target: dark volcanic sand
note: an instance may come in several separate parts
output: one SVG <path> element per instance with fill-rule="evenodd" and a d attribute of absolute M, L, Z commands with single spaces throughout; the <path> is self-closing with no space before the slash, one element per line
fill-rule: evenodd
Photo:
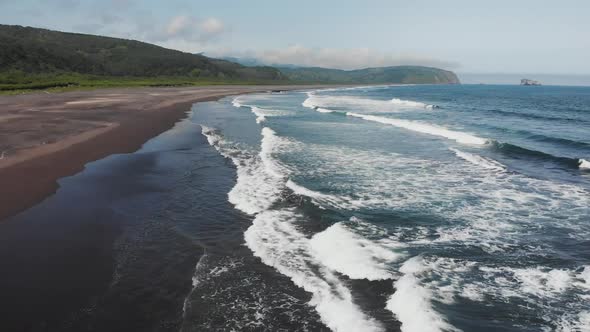
<path fill-rule="evenodd" d="M 56 179 L 80 172 L 86 163 L 116 153 L 130 152 L 139 148 L 145 141 L 169 128 L 189 110 L 191 104 L 198 101 L 212 100 L 228 95 L 259 91 L 302 88 L 306 87 L 256 86 L 209 86 L 211 87 L 114 89 L 48 94 L 43 93 L 13 96 L 0 96 L 0 220 L 28 208 L 57 190 Z"/>

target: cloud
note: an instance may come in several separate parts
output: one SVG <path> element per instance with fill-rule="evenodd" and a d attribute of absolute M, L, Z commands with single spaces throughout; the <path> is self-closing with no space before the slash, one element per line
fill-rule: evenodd
<path fill-rule="evenodd" d="M 198 18 L 185 15 L 178 15 L 169 20 L 167 24 L 162 29 L 157 29 L 148 35 L 147 38 L 156 41 L 183 41 L 203 43 L 214 40 L 226 31 L 226 27 L 221 20 L 212 17 L 204 19 L 198 19 Z"/>
<path fill-rule="evenodd" d="M 213 18 L 208 18 L 200 23 L 201 33 L 201 38 L 208 40 L 213 39 L 225 32 L 226 29 L 223 23 L 219 19 Z"/>
<path fill-rule="evenodd" d="M 212 52 L 211 54 L 218 56 L 230 56 L 254 58 L 265 64 L 288 64 L 304 66 L 313 66 L 348 70 L 353 69 L 402 65 L 413 65 L 428 66 L 449 69 L 454 69 L 460 67 L 458 63 L 450 61 L 440 60 L 432 57 L 405 53 L 386 53 L 373 50 L 366 48 L 342 49 L 332 48 L 310 48 L 299 45 L 295 45 L 282 49 L 276 49 L 259 51 L 239 52 L 224 51 Z"/>

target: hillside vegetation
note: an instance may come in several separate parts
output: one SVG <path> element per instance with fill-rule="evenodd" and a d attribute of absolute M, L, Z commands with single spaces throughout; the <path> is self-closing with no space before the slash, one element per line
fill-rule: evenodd
<path fill-rule="evenodd" d="M 406 83 L 459 83 L 454 73 L 434 68 L 410 66 L 375 68 L 348 71 L 322 68 L 310 68 L 288 67 L 276 68 L 268 66 L 247 66 L 231 61 L 210 58 L 203 55 L 187 53 L 133 40 L 74 33 L 68 33 L 29 27 L 0 25 L 0 91 L 16 91 L 40 89 L 58 89 L 131 86 L 165 86 L 223 84 L 278 84 L 329 83 L 349 84 Z"/>
<path fill-rule="evenodd" d="M 448 71 L 436 68 L 416 66 L 395 66 L 391 67 L 370 68 L 357 70 L 344 70 L 320 68 L 280 68 L 281 72 L 287 76 L 291 81 L 310 82 L 337 83 L 358 83 L 371 84 L 375 83 L 380 84 L 388 83 L 411 84 L 456 84 L 460 83 L 455 73 Z"/>
<path fill-rule="evenodd" d="M 237 81 L 241 82 L 256 81 L 273 81 L 285 79 L 279 70 L 271 67 L 248 67 L 227 61 L 212 59 L 205 56 L 177 51 L 138 41 L 82 34 L 60 32 L 28 27 L 0 25 L 0 89 L 14 87 L 31 88 L 58 85 L 111 81 L 132 82 L 136 77 L 138 81 L 164 85 L 182 82 L 188 83 L 201 81 L 214 82 Z"/>

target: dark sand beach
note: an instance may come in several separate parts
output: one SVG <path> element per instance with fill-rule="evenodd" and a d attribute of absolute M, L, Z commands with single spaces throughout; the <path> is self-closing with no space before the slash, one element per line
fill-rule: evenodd
<path fill-rule="evenodd" d="M 305 88 L 301 86 L 210 86 L 210 87 L 110 89 L 49 94 L 43 93 L 0 97 L 0 196 L 2 200 L 0 207 L 0 220 L 28 208 L 57 190 L 57 179 L 80 172 L 87 162 L 99 159 L 114 153 L 124 153 L 136 150 L 148 139 L 170 128 L 189 110 L 192 103 L 200 101 L 214 100 L 224 96 L 252 92 Z"/>

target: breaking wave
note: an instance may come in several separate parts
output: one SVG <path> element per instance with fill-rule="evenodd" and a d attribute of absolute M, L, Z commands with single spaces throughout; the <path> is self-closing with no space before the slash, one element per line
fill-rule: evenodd
<path fill-rule="evenodd" d="M 460 331 L 451 325 L 439 314 L 432 308 L 431 301 L 433 295 L 431 290 L 421 285 L 418 275 L 428 272 L 429 268 L 424 264 L 421 257 L 414 257 L 404 262 L 400 270 L 402 277 L 395 282 L 396 292 L 388 299 L 386 308 L 392 312 L 402 324 L 401 329 L 404 332 L 443 331 Z"/>
<path fill-rule="evenodd" d="M 430 104 L 408 100 L 404 100 L 396 98 L 395 98 L 391 100 L 391 104 L 398 105 L 408 107 L 431 109 L 439 108 L 438 106 Z"/>
<path fill-rule="evenodd" d="M 329 268 L 353 279 L 382 280 L 392 279 L 393 275 L 389 264 L 402 258 L 404 255 L 394 251 L 400 247 L 397 243 L 386 239 L 378 241 L 370 240 L 357 233 L 353 227 L 346 223 L 339 222 L 331 226 L 322 232 L 315 234 L 310 241 L 311 250 L 315 258 Z M 358 219 L 353 217 L 350 223 L 357 224 L 361 223 L 367 228 L 376 226 L 363 222 Z"/>
<path fill-rule="evenodd" d="M 303 217 L 289 208 L 275 209 L 271 208 L 274 203 L 281 199 L 281 193 L 287 182 L 288 170 L 275 160 L 272 154 L 290 144 L 283 140 L 271 129 L 266 127 L 262 129 L 262 138 L 260 152 L 255 154 L 235 149 L 230 142 L 225 141 L 222 135 L 214 129 L 202 125 L 202 132 L 209 142 L 213 146 L 224 156 L 232 160 L 237 169 L 237 183 L 229 194 L 229 201 L 239 210 L 255 216 L 253 223 L 245 233 L 246 244 L 264 263 L 277 269 L 280 273 L 289 277 L 294 283 L 312 294 L 310 305 L 314 306 L 325 324 L 333 330 L 342 331 L 383 331 L 381 324 L 367 315 L 355 304 L 351 292 L 321 259 L 327 253 L 320 250 L 319 261 L 312 251 L 312 242 L 296 228 L 296 222 Z M 290 181 L 289 187 L 300 193 L 303 191 Z M 385 252 L 374 249 L 375 254 L 385 257 Z M 319 196 L 311 192 L 311 196 Z M 316 271 L 312 266 L 319 267 Z"/>
<path fill-rule="evenodd" d="M 543 161 L 549 161 L 569 168 L 578 169 L 584 169 L 589 167 L 590 165 L 587 160 L 581 159 L 556 156 L 551 154 L 536 150 L 529 149 L 516 145 L 508 143 L 504 143 L 493 140 L 490 142 L 493 149 L 503 154 L 517 158 L 528 158 Z"/>
<path fill-rule="evenodd" d="M 454 152 L 457 156 L 473 164 L 481 167 L 487 169 L 495 171 L 503 171 L 507 168 L 504 165 L 494 160 L 473 154 L 465 152 L 452 148 L 449 149 Z"/>
<path fill-rule="evenodd" d="M 486 139 L 475 136 L 471 134 L 450 130 L 446 128 L 419 122 L 385 117 L 348 112 L 346 115 L 359 118 L 366 120 L 394 126 L 425 134 L 443 137 L 454 140 L 460 143 L 475 145 L 484 145 L 488 142 Z"/>
<path fill-rule="evenodd" d="M 331 111 L 330 108 L 343 109 L 348 109 L 352 108 L 357 109 L 374 111 L 386 111 L 395 112 L 406 109 L 426 109 L 431 110 L 439 107 L 435 105 L 428 104 L 420 102 L 395 98 L 388 101 L 356 97 L 352 96 L 337 96 L 319 95 L 314 92 L 308 92 L 307 94 L 308 98 L 302 103 L 302 106 L 313 109 Z"/>

